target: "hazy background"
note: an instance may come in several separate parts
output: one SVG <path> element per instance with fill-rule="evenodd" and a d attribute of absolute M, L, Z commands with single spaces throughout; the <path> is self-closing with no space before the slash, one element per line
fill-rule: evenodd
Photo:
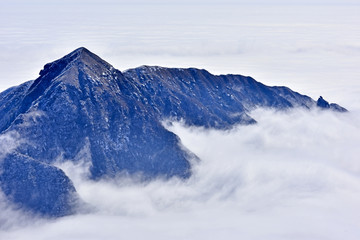
<path fill-rule="evenodd" d="M 251 76 L 260 81 L 270 85 L 285 85 L 316 98 L 321 94 L 326 98 L 350 107 L 358 100 L 360 69 L 358 65 L 360 58 L 360 3 L 355 0 L 271 1 L 259 0 L 255 1 L 233 0 L 224 1 L 216 0 L 209 1 L 201 0 L 188 1 L 172 0 L 167 1 L 93 0 L 55 0 L 51 1 L 39 0 L 2 0 L 0 4 L 0 90 L 37 77 L 44 64 L 55 60 L 81 46 L 85 46 L 121 70 L 142 65 L 157 65 L 173 67 L 192 67 L 205 68 L 214 74 L 227 73 L 237 73 Z"/>
<path fill-rule="evenodd" d="M 168 182 L 158 180 L 144 185 L 125 178 L 112 182 L 89 182 L 86 178 L 87 166 L 74 166 L 69 163 L 60 165 L 74 182 L 81 197 L 93 207 L 94 213 L 74 216 L 55 221 L 40 221 L 15 210 L 0 193 L 0 239 L 86 239 L 240 239 L 360 239 L 360 151 L 358 147 L 360 140 L 360 7 L 358 1 L 323 0 L 305 1 L 234 1 L 204 1 L 169 1 L 61 0 L 47 1 L 3 0 L 0 4 L 0 91 L 36 77 L 45 63 L 53 61 L 81 46 L 86 47 L 122 71 L 145 64 L 173 67 L 193 67 L 204 68 L 215 74 L 234 73 L 249 75 L 268 85 L 284 85 L 315 98 L 322 94 L 329 101 L 338 103 L 350 110 L 348 114 L 294 111 L 284 114 L 261 109 L 251 114 L 260 123 L 254 126 L 240 127 L 231 132 L 205 131 L 201 129 L 190 129 L 178 124 L 168 128 L 180 136 L 183 144 L 201 158 L 201 162 L 194 165 L 195 173 L 186 183 L 175 179 Z M 0 150 L 13 141 L 14 136 L 0 136 Z"/>

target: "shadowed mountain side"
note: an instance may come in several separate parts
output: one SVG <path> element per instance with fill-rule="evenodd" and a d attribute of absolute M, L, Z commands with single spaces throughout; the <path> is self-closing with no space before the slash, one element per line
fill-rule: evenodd
<path fill-rule="evenodd" d="M 34 213 L 49 217 L 59 217 L 72 214 L 74 213 L 77 206 L 80 202 L 74 187 L 70 179 L 65 175 L 63 171 L 57 168 L 34 160 L 28 157 L 18 154 L 10 154 L 0 161 L 0 186 L 5 195 L 13 202 L 25 210 L 30 210 Z"/>

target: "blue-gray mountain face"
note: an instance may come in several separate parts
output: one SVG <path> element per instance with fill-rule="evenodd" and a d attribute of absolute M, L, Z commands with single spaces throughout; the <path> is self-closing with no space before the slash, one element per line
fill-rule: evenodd
<path fill-rule="evenodd" d="M 30 209 L 39 214 L 47 216 L 59 217 L 73 213 L 75 208 L 79 202 L 75 189 L 70 180 L 61 170 L 53 166 L 48 165 L 17 153 L 13 154 L 9 154 L 1 160 L 1 164 L 2 172 L 0 176 L 1 188 L 5 195 L 7 195 L 10 200 L 18 204 L 18 207 L 23 207 L 26 209 Z"/>
<path fill-rule="evenodd" d="M 15 203 L 37 213 L 47 216 L 60 216 L 71 214 L 79 201 L 74 187 L 70 179 L 59 169 L 52 165 L 56 162 L 68 160 L 76 162 L 82 160 L 91 163 L 90 178 L 97 179 L 104 176 L 113 177 L 121 173 L 132 174 L 140 174 L 145 179 L 157 177 L 174 177 L 187 178 L 191 175 L 190 154 L 181 147 L 178 137 L 162 126 L 162 120 L 184 120 L 186 124 L 191 125 L 223 129 L 229 128 L 235 124 L 251 124 L 257 122 L 247 114 L 256 107 L 268 107 L 278 109 L 287 109 L 295 107 L 312 108 L 316 106 L 341 111 L 347 110 L 337 105 L 327 103 L 322 97 L 316 102 L 309 97 L 295 92 L 285 87 L 268 87 L 249 77 L 238 75 L 225 75 L 215 76 L 205 70 L 193 69 L 175 69 L 145 66 L 121 72 L 85 48 L 80 48 L 56 61 L 45 65 L 38 79 L 23 84 L 0 93 L 0 134 L 4 135 L 15 132 L 21 136 L 21 142 L 13 153 L 7 155 L 0 160 L 0 185 L 6 196 Z"/>

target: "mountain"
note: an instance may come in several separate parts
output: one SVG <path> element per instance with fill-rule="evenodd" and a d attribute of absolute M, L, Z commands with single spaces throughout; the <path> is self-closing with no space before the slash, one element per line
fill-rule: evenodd
<path fill-rule="evenodd" d="M 237 124 L 253 124 L 257 121 L 247 114 L 258 106 L 282 110 L 298 107 L 309 109 L 318 106 L 322 108 L 325 105 L 285 87 L 269 87 L 249 77 L 238 75 L 223 75 L 215 76 L 204 70 L 192 68 L 186 69 L 143 66 L 121 72 L 85 48 L 79 48 L 60 59 L 45 65 L 38 78 L 0 93 L 0 134 L 17 133 L 21 138 L 21 142 L 13 153 L 6 155 L 0 162 L 0 186 L 7 197 L 17 204 L 37 213 L 47 216 L 61 216 L 71 214 L 79 201 L 71 181 L 62 171 L 54 166 L 55 163 L 69 160 L 74 162 L 85 161 L 91 164 L 89 178 L 96 180 L 103 177 L 115 177 L 122 174 L 138 174 L 144 180 L 159 177 L 168 178 L 173 177 L 188 178 L 191 174 L 191 160 L 196 158 L 180 144 L 179 138 L 163 126 L 163 121 L 170 120 L 176 121 L 183 120 L 187 125 L 200 126 L 208 128 L 228 129 Z M 328 109 L 347 111 L 337 105 Z"/>

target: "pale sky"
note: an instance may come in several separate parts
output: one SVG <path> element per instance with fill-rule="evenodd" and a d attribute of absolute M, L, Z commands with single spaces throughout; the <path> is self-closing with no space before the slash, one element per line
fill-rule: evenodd
<path fill-rule="evenodd" d="M 322 94 L 329 99 L 349 106 L 358 100 L 353 92 L 359 90 L 360 71 L 358 67 L 360 60 L 360 8 L 356 1 L 233 1 L 190 1 L 116 1 L 112 0 L 102 1 L 46 1 L 42 0 L 28 1 L 23 0 L 11 1 L 1 1 L 0 16 L 0 73 L 0 90 L 37 78 L 38 73 L 45 64 L 61 57 L 81 46 L 86 47 L 121 70 L 132 68 L 142 65 L 158 65 L 172 67 L 191 67 L 204 68 L 215 74 L 230 73 L 249 75 L 266 84 L 273 85 L 284 85 L 315 98 Z"/>
<path fill-rule="evenodd" d="M 272 85 L 285 85 L 316 98 L 320 94 L 320 90 L 329 90 L 329 96 L 340 103 L 354 102 L 345 99 L 331 89 L 345 85 L 355 84 L 358 90 L 357 80 L 360 76 L 360 71 L 358 67 L 360 47 L 360 27 L 359 6 L 351 6 L 358 1 L 228 1 L 194 1 L 117 1 L 111 0 L 105 1 L 28 1 L 19 1 L 1 1 L 0 16 L 0 70 L 2 74 L 0 78 L 0 91 L 9 87 L 37 77 L 40 70 L 47 62 L 54 61 L 80 46 L 86 47 L 121 70 L 146 64 L 174 67 L 195 67 L 208 69 L 211 73 L 235 73 L 252 76 L 262 82 Z"/>

